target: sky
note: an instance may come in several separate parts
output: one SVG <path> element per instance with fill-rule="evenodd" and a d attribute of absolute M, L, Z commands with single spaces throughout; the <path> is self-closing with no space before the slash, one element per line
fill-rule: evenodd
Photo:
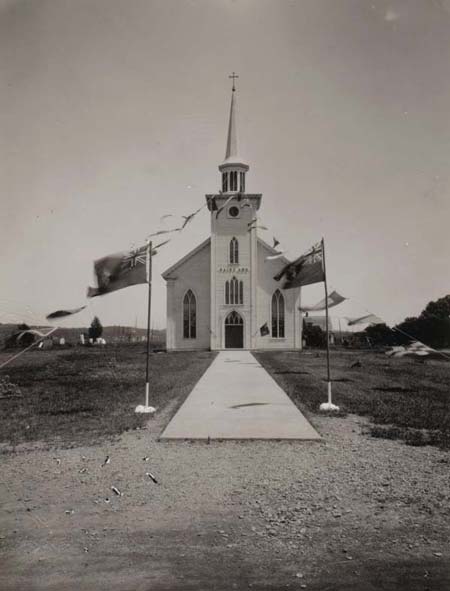
<path fill-rule="evenodd" d="M 450 293 L 450 166 L 450 0 L 157 0 L 0 0 L 0 153 L 1 203 L 0 232 L 0 322 L 44 323 L 49 311 L 85 305 L 87 285 L 93 284 L 93 260 L 143 243 L 149 233 L 168 226 L 159 220 L 164 214 L 187 215 L 204 203 L 204 194 L 217 192 L 221 184 L 217 167 L 224 157 L 232 71 L 237 71 L 239 151 L 249 164 L 247 191 L 264 194 L 259 219 L 271 229 L 260 236 L 270 243 L 274 234 L 294 259 L 324 236 L 329 286 L 350 298 L 333 315 L 376 313 L 392 325 L 407 316 L 418 315 L 428 302 Z M 66 326 L 86 326 L 96 313 L 104 325 L 116 324 L 145 326 L 147 289 L 143 284 L 90 300 L 85 311 L 61 323 Z M 205 209 L 153 259 L 152 325 L 164 328 L 166 288 L 160 274 L 209 235 L 209 212 Z M 302 301 L 311 305 L 323 297 L 322 284 L 303 288 Z"/>

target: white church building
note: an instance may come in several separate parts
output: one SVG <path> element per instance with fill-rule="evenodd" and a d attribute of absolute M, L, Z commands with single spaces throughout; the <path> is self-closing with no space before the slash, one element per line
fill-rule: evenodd
<path fill-rule="evenodd" d="M 235 87 L 233 83 L 225 159 L 218 167 L 221 174 L 221 190 L 217 193 L 205 195 L 211 221 L 211 236 L 182 258 L 162 274 L 167 284 L 167 350 L 226 349 L 300 349 L 302 337 L 302 318 L 300 310 L 300 288 L 285 290 L 272 277 L 289 262 L 284 257 L 268 260 L 277 251 L 258 236 L 257 213 L 261 206 L 262 194 L 246 193 L 246 176 L 250 168 L 238 154 L 237 143 Z M 266 324 L 269 333 L 262 336 L 260 329 Z"/>

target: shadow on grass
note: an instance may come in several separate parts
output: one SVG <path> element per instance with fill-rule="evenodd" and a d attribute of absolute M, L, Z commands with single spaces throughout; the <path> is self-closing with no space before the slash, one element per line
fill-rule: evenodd
<path fill-rule="evenodd" d="M 307 371 L 292 371 L 286 370 L 284 371 L 274 371 L 273 373 L 277 375 L 285 375 L 289 374 L 296 375 L 308 375 L 311 373 Z"/>
<path fill-rule="evenodd" d="M 412 389 L 399 386 L 394 386 L 396 387 L 374 387 L 373 390 L 382 392 L 401 393 L 412 393 L 416 391 Z"/>

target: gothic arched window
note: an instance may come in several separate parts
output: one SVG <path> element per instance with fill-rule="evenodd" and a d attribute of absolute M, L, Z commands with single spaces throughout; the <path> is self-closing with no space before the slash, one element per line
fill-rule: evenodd
<path fill-rule="evenodd" d="M 243 304 L 243 281 L 239 281 L 235 276 L 231 280 L 227 280 L 225 284 L 225 304 L 232 305 Z"/>
<path fill-rule="evenodd" d="M 232 264 L 238 264 L 239 262 L 239 248 L 237 238 L 233 237 L 230 242 L 229 249 L 229 262 Z"/>
<path fill-rule="evenodd" d="M 245 193 L 245 174 L 244 172 L 240 172 L 240 189 L 239 189 L 241 193 Z"/>
<path fill-rule="evenodd" d="M 196 300 L 195 296 L 191 290 L 188 290 L 184 296 L 183 305 L 183 337 L 187 339 L 196 339 Z"/>
<path fill-rule="evenodd" d="M 285 338 L 285 308 L 284 297 L 280 291 L 281 290 L 276 290 L 272 298 L 272 338 Z"/>
<path fill-rule="evenodd" d="M 223 192 L 227 192 L 228 190 L 228 175 L 225 171 L 223 174 L 222 172 L 222 190 Z"/>
<path fill-rule="evenodd" d="M 230 191 L 237 191 L 238 186 L 237 177 L 237 171 L 231 171 L 230 174 Z"/>

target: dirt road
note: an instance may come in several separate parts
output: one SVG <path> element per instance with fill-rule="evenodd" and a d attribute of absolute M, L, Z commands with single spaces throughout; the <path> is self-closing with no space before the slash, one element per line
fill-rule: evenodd
<path fill-rule="evenodd" d="M 203 443 L 157 442 L 157 438 L 172 413 L 169 407 L 150 422 L 148 428 L 127 433 L 107 445 L 60 450 L 22 449 L 2 457 L 0 562 L 0 588 L 5 591 L 72 590 L 168 591 L 250 589 L 293 589 L 438 590 L 450 588 L 450 523 L 449 482 L 450 454 L 431 447 L 413 448 L 399 442 L 369 438 L 365 433 L 365 419 L 350 416 L 345 419 L 313 416 L 311 420 L 325 438 L 326 443 L 265 442 L 222 442 Z M 159 483 L 154 483 L 147 473 L 153 473 Z M 123 494 L 119 497 L 110 487 L 114 486 Z M 111 462 L 102 466 L 108 454 Z"/>

